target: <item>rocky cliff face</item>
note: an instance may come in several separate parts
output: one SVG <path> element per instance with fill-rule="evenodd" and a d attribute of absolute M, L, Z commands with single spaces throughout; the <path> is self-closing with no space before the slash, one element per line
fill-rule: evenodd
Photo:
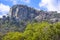
<path fill-rule="evenodd" d="M 26 20 L 30 21 L 34 20 L 34 19 L 39 21 L 44 20 L 48 20 L 58 17 L 54 15 L 58 14 L 56 13 L 58 12 L 53 12 L 41 11 L 35 9 L 27 6 L 25 5 L 15 5 L 11 7 L 9 15 L 10 18 L 15 18 L 20 21 L 23 20 L 28 21 Z"/>
<path fill-rule="evenodd" d="M 36 10 L 32 8 L 28 7 L 25 5 L 14 5 L 10 10 L 9 16 L 12 18 L 13 17 L 17 18 L 15 19 L 24 20 L 30 20 L 34 19 L 38 14 L 39 16 L 39 12 Z"/>

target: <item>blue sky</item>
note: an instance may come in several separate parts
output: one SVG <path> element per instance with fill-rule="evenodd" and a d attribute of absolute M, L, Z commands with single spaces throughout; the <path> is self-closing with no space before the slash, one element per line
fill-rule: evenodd
<path fill-rule="evenodd" d="M 2 16 L 7 14 L 8 12 L 9 14 L 9 11 L 12 6 L 17 4 L 21 4 L 29 6 L 39 10 L 40 10 L 53 11 L 55 11 L 60 12 L 60 0 L 0 0 L 0 17 L 2 17 Z"/>

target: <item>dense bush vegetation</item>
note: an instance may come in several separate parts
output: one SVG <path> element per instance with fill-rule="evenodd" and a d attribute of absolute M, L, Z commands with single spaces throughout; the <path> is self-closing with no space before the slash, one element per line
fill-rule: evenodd
<path fill-rule="evenodd" d="M 2 40 L 60 40 L 60 22 L 59 22 L 52 24 L 51 24 L 47 22 L 43 22 L 39 23 L 40 22 L 35 22 L 33 23 L 28 23 L 26 28 L 25 28 L 24 32 L 9 32 L 2 37 L 1 36 Z"/>

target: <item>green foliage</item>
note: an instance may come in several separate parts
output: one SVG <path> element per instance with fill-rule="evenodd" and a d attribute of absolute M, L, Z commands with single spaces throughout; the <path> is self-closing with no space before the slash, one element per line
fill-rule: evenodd
<path fill-rule="evenodd" d="M 10 32 L 6 34 L 2 39 L 3 40 L 23 40 L 23 38 L 22 33 L 16 32 Z"/>
<path fill-rule="evenodd" d="M 24 32 L 23 33 L 17 32 L 10 32 L 5 35 L 2 39 L 5 40 L 60 40 L 60 22 L 52 24 L 51 24 L 47 22 L 43 22 L 39 23 L 41 22 L 37 22 L 29 23 L 29 21 L 26 27 Z"/>
<path fill-rule="evenodd" d="M 59 37 L 60 33 L 60 29 L 56 29 L 59 28 L 60 24 L 60 23 L 52 24 L 47 23 L 49 22 L 42 22 L 40 23 L 31 23 L 33 24 L 28 23 L 28 24 L 25 31 L 24 32 L 26 39 L 27 40 L 59 40 L 59 39 L 60 35 Z"/>

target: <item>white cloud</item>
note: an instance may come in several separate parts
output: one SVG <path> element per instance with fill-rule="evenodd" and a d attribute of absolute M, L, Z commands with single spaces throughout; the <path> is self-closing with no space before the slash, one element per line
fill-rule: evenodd
<path fill-rule="evenodd" d="M 60 12 L 59 10 L 60 10 L 60 2 L 58 3 L 58 0 L 41 0 L 41 2 L 39 4 L 39 6 L 47 9 L 47 11 L 57 11 Z M 59 5 L 58 5 L 59 4 Z"/>
<path fill-rule="evenodd" d="M 10 7 L 7 5 L 3 5 L 5 4 L 0 3 L 0 17 L 4 16 L 2 15 L 7 15 L 8 11 L 9 13 Z"/>
<path fill-rule="evenodd" d="M 21 0 L 21 1 L 26 3 L 30 3 L 30 0 Z"/>

